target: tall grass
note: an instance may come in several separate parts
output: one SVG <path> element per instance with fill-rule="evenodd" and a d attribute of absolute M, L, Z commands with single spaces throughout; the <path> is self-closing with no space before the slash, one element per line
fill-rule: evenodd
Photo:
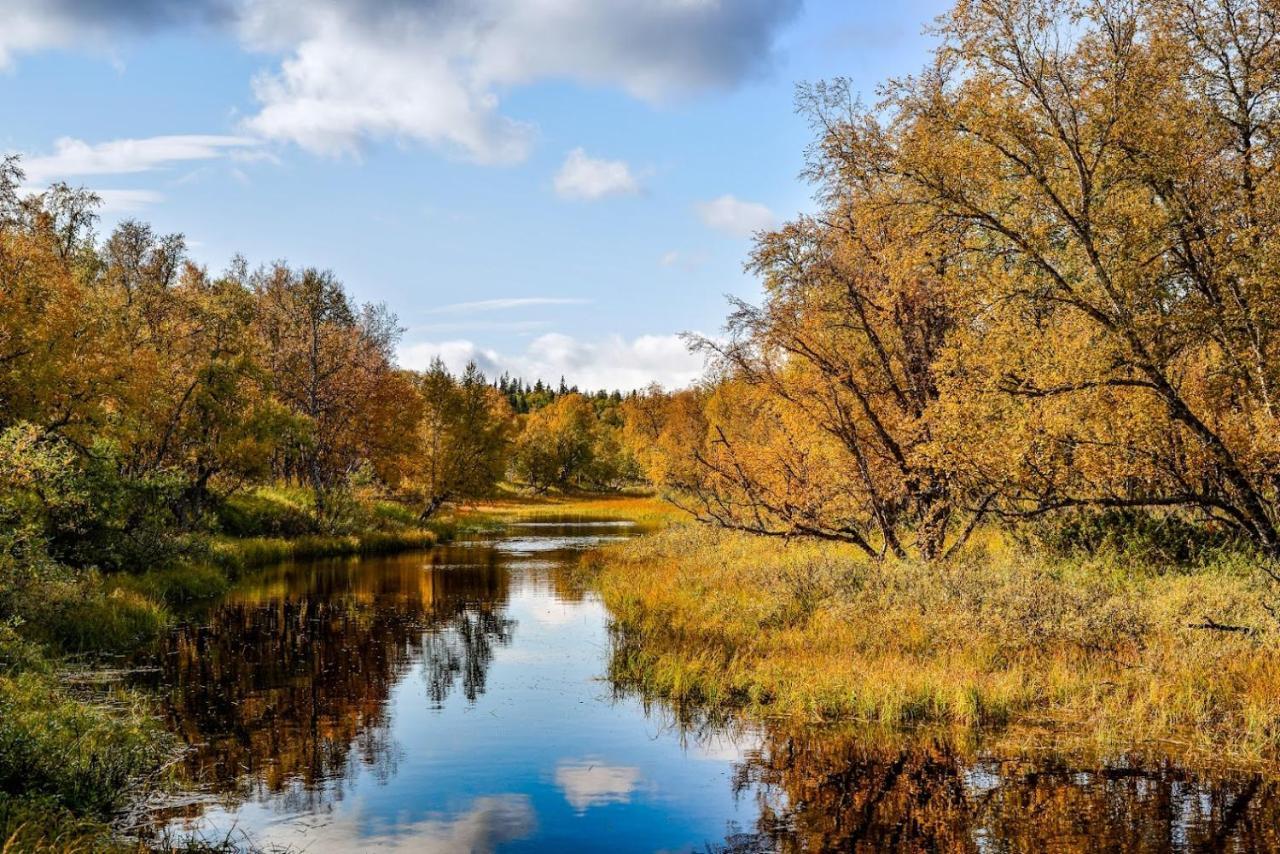
<path fill-rule="evenodd" d="M 0 677 L 0 791 L 45 799 L 78 815 L 104 817 L 124 805 L 140 779 L 151 773 L 172 753 L 174 743 L 140 697 L 120 691 L 94 698 L 74 695 L 48 676 L 32 673 Z"/>
<path fill-rule="evenodd" d="M 329 535 L 308 535 L 290 539 L 261 537 L 235 539 L 221 538 L 211 542 L 211 561 L 234 577 L 248 570 L 288 561 L 342 556 L 383 554 L 430 547 L 442 538 L 438 531 L 417 528 L 397 531 L 375 531 L 360 535 L 333 536 Z"/>
<path fill-rule="evenodd" d="M 601 592 L 615 619 L 614 676 L 681 702 L 810 720 L 855 719 L 893 725 L 937 723 L 974 727 L 1028 724 L 1072 732 L 1091 742 L 1113 744 L 1168 739 L 1246 759 L 1280 755 L 1280 628 L 1269 609 L 1273 594 L 1246 557 L 1225 555 L 1194 569 L 1160 571 L 1101 556 L 1054 559 L 1027 553 L 995 539 L 942 567 L 909 562 L 872 563 L 838 545 L 770 541 L 683 525 L 608 549 L 595 557 Z"/>
<path fill-rule="evenodd" d="M 525 497 L 517 495 L 508 495 L 480 502 L 459 514 L 459 521 L 470 526 L 485 521 L 496 524 L 512 520 L 532 520 L 552 518 L 609 519 L 627 519 L 646 526 L 661 527 L 687 518 L 684 513 L 655 495 L 619 493 Z"/>

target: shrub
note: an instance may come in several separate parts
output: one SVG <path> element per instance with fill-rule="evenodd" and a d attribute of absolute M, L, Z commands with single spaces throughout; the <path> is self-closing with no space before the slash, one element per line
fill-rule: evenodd
<path fill-rule="evenodd" d="M 0 791 L 11 795 L 38 796 L 79 815 L 105 817 L 123 805 L 141 779 L 159 768 L 174 748 L 170 737 L 137 696 L 119 691 L 97 702 L 74 697 L 44 676 L 28 673 L 13 677 L 0 676 Z"/>
<path fill-rule="evenodd" d="M 1194 523 L 1174 513 L 1160 513 L 1138 509 L 1117 509 L 1095 510 L 1084 509 L 1063 513 L 1030 526 L 1029 533 L 1034 542 L 1049 553 L 1061 557 L 1111 555 L 1133 563 L 1164 566 L 1184 566 L 1200 563 L 1232 546 L 1239 546 L 1229 532 Z"/>

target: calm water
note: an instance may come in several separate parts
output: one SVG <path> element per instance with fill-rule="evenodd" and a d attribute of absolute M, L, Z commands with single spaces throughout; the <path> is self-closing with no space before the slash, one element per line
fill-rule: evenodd
<path fill-rule="evenodd" d="M 242 583 L 206 615 L 177 630 L 157 655 L 156 669 L 139 677 L 167 697 L 173 726 L 192 745 L 186 763 L 194 788 L 155 812 L 155 825 L 173 834 L 239 839 L 305 851 L 528 851 L 1113 850 L 1273 850 L 1280 846 L 1280 787 L 1273 779 L 1249 774 L 1200 774 L 1170 762 L 1072 760 L 1046 753 L 1005 756 L 928 737 L 877 737 L 851 730 L 676 726 L 669 710 L 610 683 L 607 610 L 575 581 L 570 570 L 583 549 L 634 532 L 626 523 L 566 522 L 515 525 L 500 535 L 408 555 L 283 566 Z"/>

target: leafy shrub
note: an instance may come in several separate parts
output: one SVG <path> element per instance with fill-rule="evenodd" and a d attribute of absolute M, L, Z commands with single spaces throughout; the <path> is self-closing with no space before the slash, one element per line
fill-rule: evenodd
<path fill-rule="evenodd" d="M 44 676 L 26 673 L 16 677 L 0 677 L 0 792 L 17 795 L 46 797 L 52 803 L 81 815 L 106 816 L 124 804 L 140 778 L 155 771 L 174 748 L 169 736 L 137 696 L 118 692 L 106 701 L 88 701 L 73 696 Z"/>
<path fill-rule="evenodd" d="M 161 470 L 138 477 L 127 474 L 116 446 L 98 440 L 73 470 L 75 491 L 82 500 L 76 503 L 66 502 L 54 509 L 49 518 L 48 549 L 52 558 L 76 567 L 96 567 L 105 571 L 136 570 L 170 564 L 189 553 L 192 541 L 181 535 L 182 527 L 174 509 L 180 502 L 186 485 L 181 473 Z"/>
<path fill-rule="evenodd" d="M 1176 514 L 1133 509 L 1074 510 L 1031 526 L 1029 533 L 1036 544 L 1051 554 L 1061 557 L 1111 555 L 1133 562 L 1160 566 L 1197 564 L 1233 545 L 1238 545 L 1229 532 L 1194 523 Z"/>
<path fill-rule="evenodd" d="M 224 501 L 217 511 L 218 526 L 223 533 L 236 537 L 297 537 L 315 533 L 319 530 L 309 506 L 279 490 L 258 490 L 253 492 L 234 495 Z"/>

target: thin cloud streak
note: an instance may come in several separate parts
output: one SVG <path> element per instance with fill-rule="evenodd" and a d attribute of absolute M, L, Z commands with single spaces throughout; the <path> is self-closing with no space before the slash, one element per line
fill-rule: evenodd
<path fill-rule="evenodd" d="M 55 141 L 53 154 L 23 156 L 22 167 L 29 181 L 35 185 L 76 176 L 134 174 L 157 170 L 179 163 L 217 159 L 238 152 L 250 151 L 262 144 L 251 137 L 198 134 L 194 135 L 167 135 L 144 138 L 112 140 L 95 144 L 71 137 L 63 137 Z"/>
<path fill-rule="evenodd" d="M 527 297 L 525 298 L 500 298 L 451 304 L 430 310 L 427 314 L 449 314 L 496 311 L 530 307 L 547 306 L 583 305 L 594 302 L 589 299 L 577 298 Z"/>

